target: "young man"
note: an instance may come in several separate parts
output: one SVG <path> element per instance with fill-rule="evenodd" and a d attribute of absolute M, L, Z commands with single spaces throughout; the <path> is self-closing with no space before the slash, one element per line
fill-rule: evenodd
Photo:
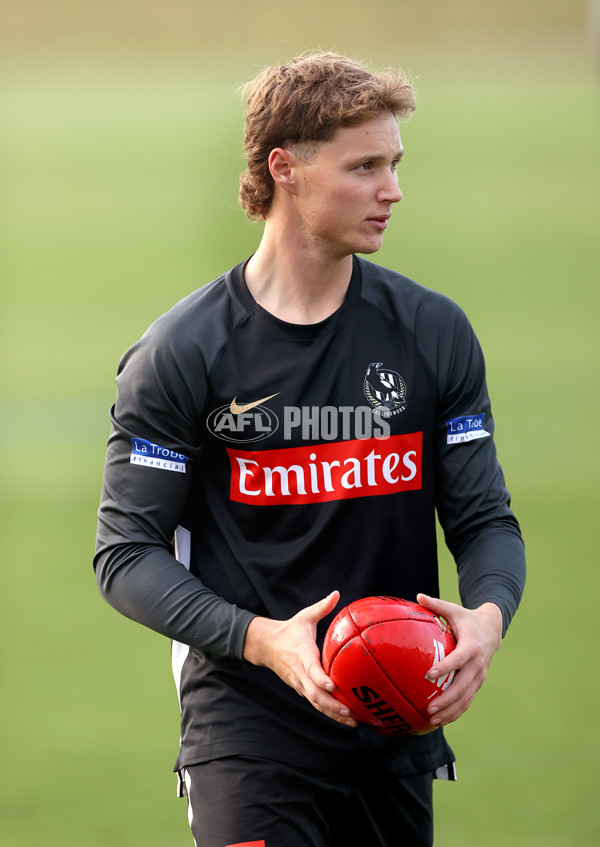
<path fill-rule="evenodd" d="M 101 592 L 120 612 L 172 638 L 174 669 L 182 711 L 181 747 L 176 767 L 189 802 L 189 818 L 197 847 L 302 847 L 431 845 L 433 776 L 453 773 L 453 755 L 440 729 L 469 708 L 521 598 L 525 571 L 523 545 L 496 457 L 482 354 L 464 313 L 448 299 L 354 255 L 377 252 L 400 193 L 396 170 L 403 153 L 397 120 L 415 108 L 411 86 L 396 73 L 377 74 L 341 56 L 326 54 L 297 59 L 286 66 L 265 69 L 249 86 L 245 142 L 248 166 L 241 183 L 240 201 L 250 217 L 265 220 L 263 237 L 254 256 L 183 300 L 156 322 L 122 360 L 105 470 L 95 565 Z M 431 707 L 431 732 L 417 737 L 385 738 L 358 724 L 337 699 L 319 660 L 322 637 L 335 609 L 357 598 L 380 593 L 412 599 L 447 618 L 458 639 L 457 649 L 430 670 L 430 679 L 456 670 L 455 680 Z M 438 599 L 435 510 L 457 565 L 463 607 Z"/>

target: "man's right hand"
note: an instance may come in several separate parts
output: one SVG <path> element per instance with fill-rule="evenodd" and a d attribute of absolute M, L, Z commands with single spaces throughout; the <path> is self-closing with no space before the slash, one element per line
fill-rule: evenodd
<path fill-rule="evenodd" d="M 302 610 L 288 620 L 280 621 L 256 616 L 248 627 L 243 655 L 244 659 L 255 665 L 268 667 L 299 694 L 307 699 L 318 711 L 339 722 L 354 728 L 357 724 L 349 709 L 332 696 L 335 686 L 331 679 L 325 674 L 316 642 L 317 623 L 332 611 L 340 600 L 339 591 L 334 591 L 329 596 Z"/>

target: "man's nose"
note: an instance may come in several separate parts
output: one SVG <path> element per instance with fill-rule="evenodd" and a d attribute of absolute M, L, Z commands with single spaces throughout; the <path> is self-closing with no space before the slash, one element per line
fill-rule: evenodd
<path fill-rule="evenodd" d="M 400 201 L 403 196 L 398 184 L 397 173 L 391 172 L 380 192 L 380 197 L 387 202 L 395 203 Z"/>

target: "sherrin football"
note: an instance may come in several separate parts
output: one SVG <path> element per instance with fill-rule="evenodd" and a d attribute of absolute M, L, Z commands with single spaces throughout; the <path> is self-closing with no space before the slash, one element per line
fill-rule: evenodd
<path fill-rule="evenodd" d="M 432 681 L 425 676 L 433 665 L 446 656 L 455 648 L 456 642 L 450 627 L 446 621 L 418 604 L 394 597 L 376 596 L 353 601 L 338 613 L 327 630 L 323 650 L 323 667 L 336 686 L 334 696 L 348 707 L 356 718 L 383 734 L 395 736 L 424 734 L 434 729 L 429 722 L 427 708 L 452 681 L 455 672 Z"/>

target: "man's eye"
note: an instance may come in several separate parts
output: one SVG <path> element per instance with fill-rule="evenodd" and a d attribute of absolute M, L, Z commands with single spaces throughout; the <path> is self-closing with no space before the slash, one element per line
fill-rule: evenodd
<path fill-rule="evenodd" d="M 360 165 L 359 165 L 358 169 L 362 171 L 368 171 L 372 170 L 373 166 L 372 162 L 367 162 Z"/>

